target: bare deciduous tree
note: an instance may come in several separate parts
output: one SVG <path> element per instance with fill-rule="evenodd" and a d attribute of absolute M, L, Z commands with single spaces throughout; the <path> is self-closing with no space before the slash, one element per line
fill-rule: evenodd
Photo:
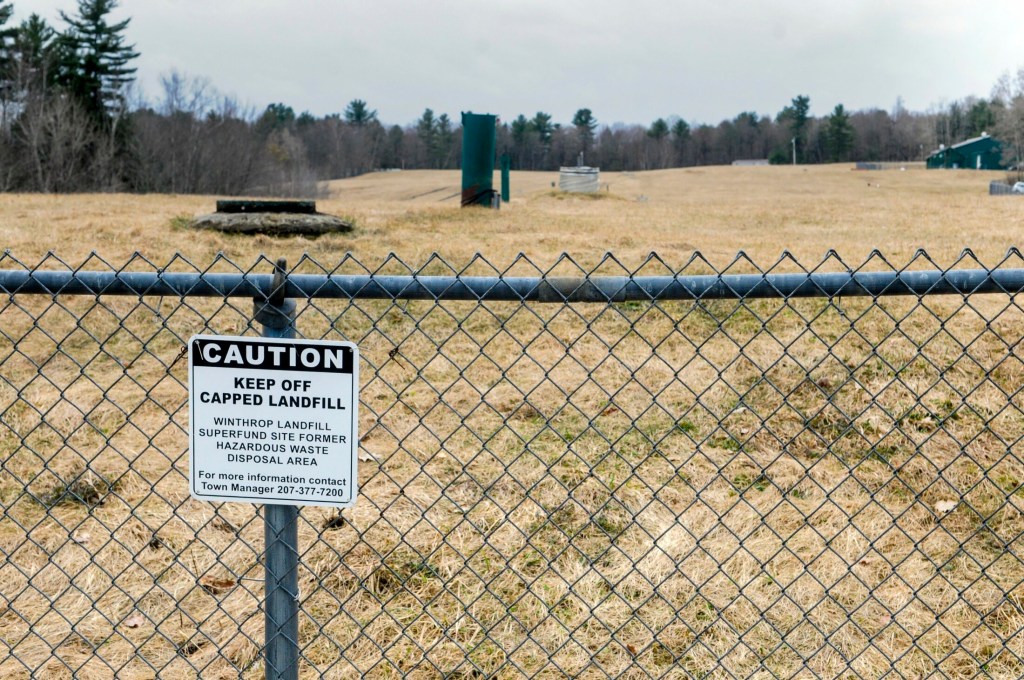
<path fill-rule="evenodd" d="M 1017 166 L 1014 178 L 1018 180 L 1024 176 L 1020 167 L 1024 154 L 1024 67 L 1020 67 L 1014 74 L 1004 73 L 993 88 L 992 97 L 993 102 L 994 134 L 1004 142 L 1003 157 L 1005 163 Z"/>
<path fill-rule="evenodd" d="M 34 177 L 36 190 L 47 192 L 70 192 L 90 188 L 90 178 L 95 178 L 94 167 L 103 165 L 106 159 L 97 154 L 89 154 L 90 149 L 102 151 L 97 130 L 88 114 L 70 97 L 38 94 L 25 99 L 22 111 L 17 120 L 15 137 L 24 153 L 22 159 L 28 166 L 28 174 Z"/>

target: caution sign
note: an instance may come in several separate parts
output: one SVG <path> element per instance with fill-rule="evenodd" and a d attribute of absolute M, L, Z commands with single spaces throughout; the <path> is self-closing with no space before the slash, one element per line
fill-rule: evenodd
<path fill-rule="evenodd" d="M 201 500 L 346 507 L 354 504 L 357 495 L 358 349 L 349 342 L 289 340 L 219 336 L 194 336 L 189 340 L 190 495 Z"/>

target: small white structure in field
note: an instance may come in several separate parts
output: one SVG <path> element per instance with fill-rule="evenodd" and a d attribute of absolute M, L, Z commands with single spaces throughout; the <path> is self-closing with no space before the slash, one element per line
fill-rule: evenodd
<path fill-rule="evenodd" d="M 559 190 L 571 193 L 593 193 L 599 190 L 599 167 L 578 166 L 576 167 L 560 167 L 559 186 Z"/>

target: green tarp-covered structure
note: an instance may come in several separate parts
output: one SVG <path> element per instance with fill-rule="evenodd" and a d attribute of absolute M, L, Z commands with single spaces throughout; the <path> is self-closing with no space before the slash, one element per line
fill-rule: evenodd
<path fill-rule="evenodd" d="M 1006 169 L 1002 159 L 1002 142 L 984 133 L 982 136 L 972 138 L 951 146 L 942 148 L 932 153 L 926 160 L 926 167 L 930 169 L 940 168 L 955 169 L 1000 170 Z"/>

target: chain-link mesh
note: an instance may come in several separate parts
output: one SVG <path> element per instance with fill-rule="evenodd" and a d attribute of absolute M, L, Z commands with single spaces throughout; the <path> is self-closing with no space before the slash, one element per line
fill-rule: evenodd
<path fill-rule="evenodd" d="M 883 677 L 1020 677 L 1024 672 L 1024 475 L 1021 341 L 1024 318 L 1017 293 L 905 297 L 651 300 L 579 304 L 307 297 L 297 302 L 300 337 L 354 340 L 361 349 L 360 499 L 352 510 L 302 509 L 299 520 L 300 656 L 303 677 Z M 7 677 L 259 677 L 263 671 L 263 523 L 257 506 L 198 502 L 189 498 L 185 340 L 195 333 L 257 335 L 250 298 L 177 296 L 23 295 L 14 290 L 0 304 L 0 671 Z M 542 271 L 524 258 L 498 270 L 481 257 L 457 270 L 436 257 L 414 270 L 394 258 L 370 269 L 350 258 L 329 266 L 303 259 L 293 273 L 518 277 L 800 273 L 807 270 L 787 257 L 763 271 L 742 256 L 719 271 L 697 256 L 677 270 L 654 258 L 628 271 L 610 257 L 584 269 L 566 257 Z M 240 267 L 223 258 L 200 270 L 187 261 L 108 263 L 94 256 L 81 271 L 228 273 L 268 272 L 269 262 Z M 832 254 L 815 272 L 935 270 L 924 253 L 896 269 L 877 254 L 852 269 Z M 952 269 L 1009 270 L 1024 265 L 1014 252 L 987 267 L 965 252 Z M 0 270 L 70 270 L 54 257 L 28 264 L 6 255 Z"/>

